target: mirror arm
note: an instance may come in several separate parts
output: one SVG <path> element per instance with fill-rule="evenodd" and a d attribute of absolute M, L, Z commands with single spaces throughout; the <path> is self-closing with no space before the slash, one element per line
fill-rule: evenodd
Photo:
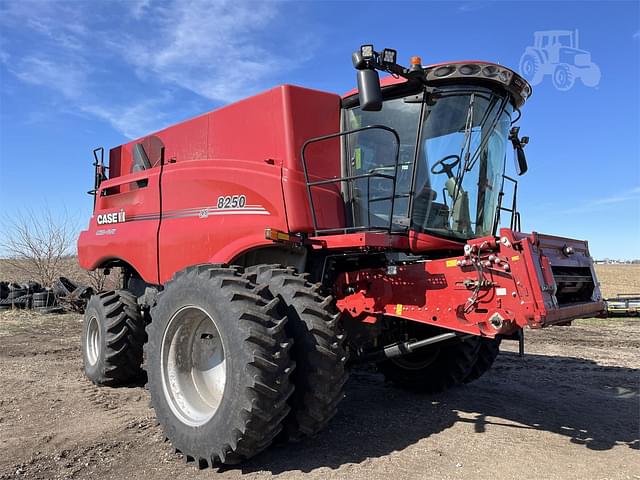
<path fill-rule="evenodd" d="M 527 172 L 528 168 L 526 157 L 524 152 L 524 148 L 529 142 L 529 137 L 523 136 L 521 140 L 518 135 L 520 128 L 515 126 L 511 128 L 508 139 L 511 141 L 516 154 L 517 164 L 518 172 L 517 172 L 519 176 Z"/>
<path fill-rule="evenodd" d="M 368 46 L 367 57 L 363 53 L 363 49 L 352 54 L 352 62 L 354 67 L 357 71 L 357 81 L 361 108 L 365 111 L 380 111 L 382 108 L 382 102 L 383 98 L 379 78 L 378 71 L 382 71 L 387 72 L 396 77 L 402 77 L 411 82 L 425 83 L 426 79 L 419 61 L 411 66 L 411 68 L 407 68 L 395 63 L 395 55 L 392 60 L 388 61 L 383 60 L 380 53 L 374 51 L 372 46 Z M 388 51 L 386 49 L 383 54 Z"/>

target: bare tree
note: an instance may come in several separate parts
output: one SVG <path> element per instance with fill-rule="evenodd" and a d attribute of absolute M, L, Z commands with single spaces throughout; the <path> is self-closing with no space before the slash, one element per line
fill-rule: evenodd
<path fill-rule="evenodd" d="M 91 271 L 86 271 L 86 275 L 88 278 L 91 286 L 95 292 L 99 292 L 121 288 L 122 280 L 122 273 L 120 268 L 111 268 L 109 274 L 104 273 L 106 269 L 98 269 Z"/>
<path fill-rule="evenodd" d="M 91 286 L 95 292 L 101 292 L 105 290 L 105 286 L 109 277 L 104 273 L 104 269 L 97 269 L 95 270 L 86 272 L 88 278 Z"/>
<path fill-rule="evenodd" d="M 49 208 L 36 211 L 27 209 L 3 220 L 4 237 L 1 243 L 2 253 L 8 257 L 5 261 L 16 271 L 20 272 L 38 281 L 44 285 L 50 285 L 61 273 L 66 259 L 73 254 L 77 230 L 67 213 L 53 214 Z"/>

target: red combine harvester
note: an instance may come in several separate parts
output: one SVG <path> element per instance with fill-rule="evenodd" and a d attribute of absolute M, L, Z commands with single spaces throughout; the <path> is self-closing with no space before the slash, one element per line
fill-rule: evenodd
<path fill-rule="evenodd" d="M 423 66 L 416 56 L 408 69 L 397 64 L 395 50 L 376 52 L 370 44 L 353 54 L 359 89 L 344 96 L 284 85 L 110 150 L 108 172 L 103 163 L 104 149 L 96 149 L 95 208 L 88 229 L 80 234 L 78 249 L 81 266 L 87 270 L 122 268 L 122 289 L 93 295 L 87 306 L 82 341 L 85 373 L 96 385 L 114 385 L 138 381 L 146 373 L 153 406 L 167 437 L 179 451 L 202 466 L 243 461 L 266 448 L 277 438 L 299 439 L 320 431 L 335 414 L 351 363 L 374 362 L 389 381 L 410 390 L 435 392 L 477 379 L 491 367 L 503 338 L 522 340 L 522 327 L 540 328 L 600 314 L 605 310 L 586 242 L 535 233 L 520 233 L 516 200 L 517 181 L 505 174 L 507 150 L 514 148 L 518 175 L 527 170 L 523 148 L 527 142 L 513 125 L 532 88 L 512 70 L 493 63 L 471 61 Z M 510 228 L 499 228 L 503 212 L 510 214 Z M 380 82 L 378 70 L 392 74 Z M 513 199 L 506 203 L 505 188 Z"/>

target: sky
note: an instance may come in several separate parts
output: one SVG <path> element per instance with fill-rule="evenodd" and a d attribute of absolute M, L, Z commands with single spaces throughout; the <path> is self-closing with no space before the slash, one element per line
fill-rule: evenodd
<path fill-rule="evenodd" d="M 521 134 L 532 137 L 526 149 L 530 172 L 519 178 L 519 203 L 523 229 L 589 240 L 592 255 L 597 258 L 640 259 L 640 2 L 509 2 L 505 1 L 437 2 L 267 2 L 174 0 L 60 1 L 0 0 L 0 215 L 26 208 L 65 211 L 85 225 L 91 216 L 92 200 L 86 193 L 92 186 L 92 149 L 100 145 L 108 148 L 285 82 L 343 94 L 356 86 L 350 55 L 363 43 L 397 49 L 399 62 L 407 64 L 412 55 L 421 55 L 424 64 L 455 60 L 480 59 L 500 63 L 517 71 L 526 47 L 533 45 L 535 31 L 579 30 L 579 47 L 588 52 L 602 74 L 591 82 L 577 74 L 572 88 L 557 89 L 549 75 L 542 78 L 522 111 Z"/>

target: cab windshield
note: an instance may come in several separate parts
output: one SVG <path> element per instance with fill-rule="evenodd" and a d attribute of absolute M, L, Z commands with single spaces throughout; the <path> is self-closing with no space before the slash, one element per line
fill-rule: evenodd
<path fill-rule="evenodd" d="M 390 223 L 392 181 L 382 178 L 366 178 L 353 183 L 351 195 L 355 225 L 367 225 L 371 228 L 389 226 L 400 228 L 410 225 L 412 230 L 452 238 L 466 239 L 493 234 L 497 203 L 501 191 L 512 109 L 507 97 L 484 88 L 452 86 L 439 89 L 428 96 L 424 104 L 416 100 L 416 96 L 387 100 L 380 112 L 363 112 L 357 107 L 347 111 L 348 128 L 357 128 L 367 125 L 385 125 L 396 129 L 400 139 L 400 154 L 392 219 Z M 350 175 L 394 170 L 395 139 L 389 133 L 382 130 L 370 130 L 348 138 L 347 152 L 350 156 Z"/>

